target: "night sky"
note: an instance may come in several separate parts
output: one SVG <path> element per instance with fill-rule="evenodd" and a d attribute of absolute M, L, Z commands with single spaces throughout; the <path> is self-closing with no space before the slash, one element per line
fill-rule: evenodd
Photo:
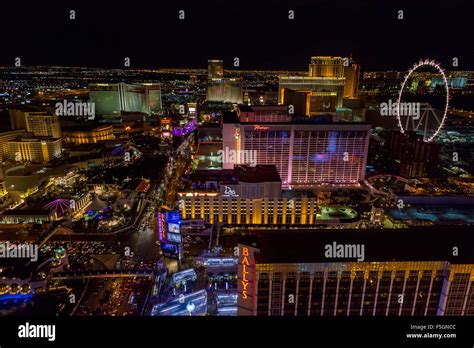
<path fill-rule="evenodd" d="M 468 0 L 431 1 L 427 0 L 390 1 L 384 0 L 342 1 L 338 0 L 258 1 L 239 0 L 147 1 L 142 0 L 31 1 L 1 1 L 0 8 L 1 46 L 0 65 L 13 65 L 15 57 L 21 57 L 23 65 L 55 65 L 105 67 L 123 67 L 123 57 L 131 57 L 131 67 L 168 68 L 177 67 L 206 68 L 208 58 L 223 58 L 225 68 L 232 68 L 233 57 L 240 57 L 240 69 L 271 69 L 306 70 L 311 55 L 324 55 L 353 56 L 367 70 L 405 70 L 421 58 L 434 58 L 446 68 L 451 69 L 452 57 L 459 57 L 459 67 L 453 70 L 474 70 L 472 45 L 474 1 Z M 185 20 L 178 20 L 178 10 L 185 10 Z M 288 10 L 295 10 L 295 20 L 288 20 Z M 76 10 L 76 20 L 69 20 L 70 9 Z M 398 10 L 404 10 L 404 20 L 397 20 Z"/>

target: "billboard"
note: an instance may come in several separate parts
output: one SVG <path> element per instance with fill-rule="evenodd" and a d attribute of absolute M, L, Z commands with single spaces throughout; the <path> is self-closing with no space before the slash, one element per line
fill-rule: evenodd
<path fill-rule="evenodd" d="M 175 233 L 179 234 L 180 232 L 180 225 L 176 223 L 168 223 L 168 232 L 171 233 Z"/>
<path fill-rule="evenodd" d="M 180 234 L 180 230 L 181 218 L 179 211 L 169 211 L 165 212 L 158 212 L 158 228 L 159 238 L 160 242 L 169 240 L 168 237 L 168 233 Z"/>
<path fill-rule="evenodd" d="M 179 211 L 169 211 L 165 213 L 165 217 L 167 222 L 169 222 L 180 223 L 181 220 L 180 213 Z"/>
<path fill-rule="evenodd" d="M 167 257 L 171 258 L 180 259 L 180 252 L 179 243 L 171 242 L 166 241 L 168 242 L 162 242 L 161 244 L 161 248 L 164 256 Z"/>
<path fill-rule="evenodd" d="M 169 233 L 168 236 L 168 241 L 179 243 L 183 242 L 182 241 L 181 235 L 179 234 L 173 233 Z"/>
<path fill-rule="evenodd" d="M 161 244 L 161 248 L 164 256 L 172 258 L 181 259 L 183 255 L 182 241 L 181 234 L 181 217 L 179 211 L 167 211 L 158 214 L 158 226 L 159 236 Z"/>

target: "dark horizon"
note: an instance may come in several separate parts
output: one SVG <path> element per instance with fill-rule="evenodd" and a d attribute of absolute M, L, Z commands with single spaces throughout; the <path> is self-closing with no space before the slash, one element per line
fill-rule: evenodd
<path fill-rule="evenodd" d="M 131 68 L 119 67 L 111 67 L 76 65 L 29 65 L 25 64 L 20 67 L 13 66 L 4 64 L 0 64 L 0 68 L 25 69 L 42 68 L 73 69 L 107 70 L 136 71 L 141 71 L 154 70 L 154 72 L 159 72 L 167 70 L 189 70 L 193 71 L 202 70 L 203 75 L 207 75 L 207 67 L 140 67 Z M 233 73 L 244 72 L 248 71 L 249 72 L 253 71 L 258 72 L 273 72 L 286 71 L 296 73 L 307 73 L 307 70 L 287 69 L 236 69 L 226 68 L 223 70 Z M 401 73 L 406 72 L 413 66 L 409 66 L 405 69 L 392 69 L 382 70 L 384 69 L 373 70 L 363 69 L 363 72 L 375 73 L 380 72 L 399 72 Z M 474 69 L 456 70 L 458 69 L 447 69 L 442 66 L 445 72 L 457 72 L 461 71 L 474 72 Z M 435 69 L 432 73 L 436 74 Z M 412 65 L 417 62 L 415 60 Z"/>
<path fill-rule="evenodd" d="M 48 0 L 40 3 L 6 3 L 1 5 L 0 22 L 4 32 L 0 65 L 13 67 L 15 57 L 20 57 L 23 66 L 71 66 L 96 68 L 123 68 L 124 57 L 131 57 L 131 69 L 206 69 L 208 59 L 215 58 L 224 59 L 224 69 L 233 70 L 233 58 L 240 57 L 240 70 L 287 70 L 306 71 L 311 55 L 351 56 L 362 65 L 365 71 L 407 70 L 421 58 L 435 59 L 447 70 L 474 70 L 472 51 L 469 46 L 468 35 L 472 29 L 470 16 L 474 7 L 462 0 L 446 2 L 421 0 L 415 3 L 410 1 L 395 1 L 384 3 L 373 0 L 349 1 L 345 0 L 329 1 L 274 1 L 270 4 L 240 1 L 234 5 L 214 0 L 199 2 L 184 0 L 163 4 L 138 0 L 126 7 L 110 1 L 93 2 L 89 1 L 68 5 L 57 1 Z M 185 10 L 185 20 L 178 19 L 178 10 Z M 295 10 L 295 19 L 288 20 L 288 10 Z M 452 57 L 459 58 L 459 67 L 452 67 Z M 71 8 L 76 11 L 74 20 L 68 19 Z M 404 20 L 397 19 L 398 10 L 403 10 Z"/>

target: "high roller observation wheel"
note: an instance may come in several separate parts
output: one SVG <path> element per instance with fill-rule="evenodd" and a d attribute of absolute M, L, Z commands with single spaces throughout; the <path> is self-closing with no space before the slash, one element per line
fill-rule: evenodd
<path fill-rule="evenodd" d="M 401 100 L 403 93 L 404 88 L 408 80 L 412 74 L 419 68 L 423 66 L 428 66 L 432 67 L 438 71 L 442 76 L 445 88 L 446 94 L 445 108 L 444 109 L 443 115 L 440 121 L 436 115 L 433 110 L 431 110 L 434 117 L 435 117 L 439 124 L 438 128 L 435 131 L 430 137 L 426 138 L 428 119 L 425 123 L 424 136 L 424 142 L 431 142 L 438 134 L 443 127 L 445 122 L 449 106 L 449 87 L 447 79 L 444 71 L 439 64 L 437 64 L 434 60 L 424 59 L 426 60 L 421 60 L 417 63 L 415 63 L 405 76 L 400 90 L 397 102 L 397 111 L 396 115 L 399 127 L 402 134 L 405 134 L 406 130 L 403 127 L 401 120 L 400 110 Z M 417 127 L 414 129 L 417 130 L 421 124 L 423 117 L 420 117 Z M 408 116 L 407 121 L 405 128 L 407 128 L 408 122 L 411 117 L 413 123 L 414 121 L 412 117 Z"/>

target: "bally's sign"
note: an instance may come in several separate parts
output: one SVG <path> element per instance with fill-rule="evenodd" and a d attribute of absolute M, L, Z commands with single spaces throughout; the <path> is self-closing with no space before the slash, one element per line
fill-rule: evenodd
<path fill-rule="evenodd" d="M 249 282 L 247 277 L 249 273 L 246 268 L 249 266 L 248 255 L 249 257 L 249 251 L 247 247 L 243 247 L 242 249 L 242 253 L 243 257 L 241 262 L 242 268 L 242 278 L 241 283 L 243 287 L 242 292 L 242 299 L 246 299 L 248 298 L 248 294 L 247 290 Z"/>

